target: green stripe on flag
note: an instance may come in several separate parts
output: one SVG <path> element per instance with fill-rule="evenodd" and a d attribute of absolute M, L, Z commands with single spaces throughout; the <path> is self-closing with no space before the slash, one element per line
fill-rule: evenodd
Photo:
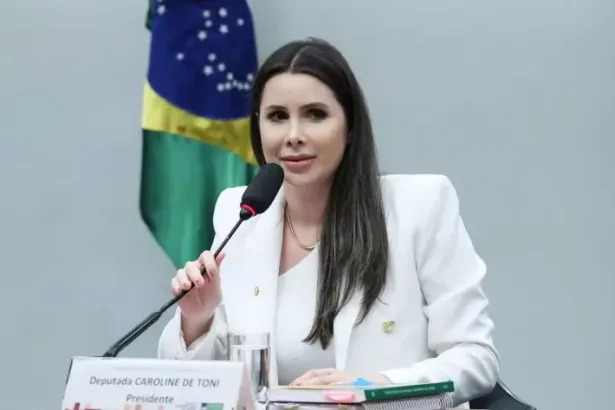
<path fill-rule="evenodd" d="M 178 269 L 187 261 L 196 259 L 201 252 L 211 246 L 214 235 L 212 217 L 216 201 L 221 191 L 229 187 L 246 185 L 257 172 L 257 167 L 246 163 L 243 159 L 227 150 L 193 139 L 168 133 L 144 130 L 143 135 L 142 173 L 140 207 L 142 218 L 159 244 Z"/>

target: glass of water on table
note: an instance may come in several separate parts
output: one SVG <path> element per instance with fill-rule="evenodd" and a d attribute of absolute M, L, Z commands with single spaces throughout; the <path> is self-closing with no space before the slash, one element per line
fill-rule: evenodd
<path fill-rule="evenodd" d="M 228 333 L 228 342 L 229 360 L 235 362 L 242 362 L 246 364 L 246 369 L 254 397 L 259 402 L 263 403 L 267 402 L 269 386 L 270 352 L 270 337 L 269 333 L 264 332 L 260 333 Z"/>

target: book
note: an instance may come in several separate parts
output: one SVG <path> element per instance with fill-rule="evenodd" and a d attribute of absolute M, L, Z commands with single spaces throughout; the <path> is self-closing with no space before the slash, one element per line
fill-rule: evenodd
<path fill-rule="evenodd" d="M 390 400 L 370 401 L 358 404 L 321 403 L 322 404 L 308 403 L 284 403 L 268 402 L 266 406 L 266 410 L 437 410 L 444 410 L 453 408 L 453 402 L 450 394 L 440 394 L 436 395 L 416 397 L 397 400 Z"/>
<path fill-rule="evenodd" d="M 282 403 L 343 404 L 361 404 L 374 401 L 400 400 L 428 396 L 441 396 L 454 391 L 454 383 L 450 381 L 415 385 L 391 384 L 370 384 L 362 386 L 355 383 L 347 385 L 307 386 L 278 386 L 270 388 L 268 400 L 272 402 Z"/>

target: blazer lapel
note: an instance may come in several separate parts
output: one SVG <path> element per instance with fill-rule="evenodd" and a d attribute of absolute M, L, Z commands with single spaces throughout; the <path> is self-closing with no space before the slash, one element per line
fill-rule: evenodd
<path fill-rule="evenodd" d="M 277 287 L 283 232 L 283 212 L 285 202 L 283 188 L 281 188 L 269 209 L 257 217 L 255 226 L 248 238 L 248 253 L 245 260 L 248 265 L 244 268 L 251 271 L 256 285 L 254 289 L 255 302 L 258 310 L 259 327 L 270 334 L 270 361 L 269 382 L 271 386 L 277 385 L 277 367 L 275 347 L 275 328 L 277 293 Z"/>

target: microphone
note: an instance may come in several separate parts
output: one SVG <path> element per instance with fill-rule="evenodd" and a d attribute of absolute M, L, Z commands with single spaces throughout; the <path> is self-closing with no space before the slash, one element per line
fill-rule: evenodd
<path fill-rule="evenodd" d="M 214 253 L 214 257 L 217 257 L 243 222 L 259 214 L 263 213 L 269 208 L 276 196 L 284 180 L 284 173 L 282 169 L 278 164 L 270 163 L 262 167 L 243 193 L 240 206 L 239 219 Z M 190 289 L 176 296 L 151 314 L 115 343 L 104 353 L 102 357 L 115 357 L 123 350 L 133 342 L 158 321 L 165 312 L 172 306 L 184 297 L 194 286 L 193 284 Z M 205 268 L 201 271 L 202 275 L 206 274 Z"/>

